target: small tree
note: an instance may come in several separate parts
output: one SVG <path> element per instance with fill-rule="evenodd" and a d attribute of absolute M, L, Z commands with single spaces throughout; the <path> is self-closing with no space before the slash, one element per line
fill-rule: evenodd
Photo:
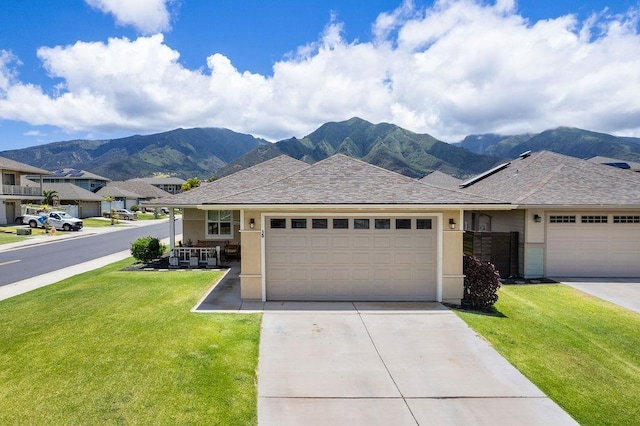
<path fill-rule="evenodd" d="M 198 187 L 201 185 L 201 180 L 197 177 L 194 177 L 187 179 L 185 183 L 182 184 L 181 191 L 185 192 Z"/>
<path fill-rule="evenodd" d="M 140 262 L 146 263 L 154 259 L 161 257 L 165 250 L 165 245 L 162 244 L 158 238 L 148 236 L 139 238 L 131 244 L 131 253 L 134 258 Z"/>
<path fill-rule="evenodd" d="M 463 306 L 479 310 L 491 310 L 498 299 L 497 291 L 500 287 L 500 276 L 494 265 L 490 263 L 481 261 L 475 257 L 466 255 L 464 257 L 464 272 L 465 276 L 464 283 L 464 289 Z"/>
<path fill-rule="evenodd" d="M 53 206 L 55 202 L 58 195 L 58 192 L 54 190 L 43 190 L 44 203 L 49 206 Z"/>
<path fill-rule="evenodd" d="M 104 200 L 109 203 L 109 210 L 111 222 L 111 225 L 114 225 L 114 215 L 115 209 L 112 208 L 112 202 L 114 201 L 114 197 L 107 195 L 106 195 L 102 198 L 106 199 Z"/>

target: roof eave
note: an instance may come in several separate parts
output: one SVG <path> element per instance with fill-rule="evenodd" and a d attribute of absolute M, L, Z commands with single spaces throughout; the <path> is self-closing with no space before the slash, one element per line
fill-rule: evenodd
<path fill-rule="evenodd" d="M 184 205 L 179 207 L 188 208 L 195 208 L 203 210 L 219 209 L 232 210 L 248 209 L 269 210 L 279 210 L 306 209 L 323 210 L 352 209 L 373 210 L 377 209 L 392 210 L 398 210 L 398 211 L 415 209 L 428 210 L 454 210 L 465 209 L 488 210 L 514 210 L 517 206 L 509 204 L 470 204 L 466 203 L 454 204 L 449 203 L 445 204 L 390 204 L 386 203 L 376 204 L 274 204 L 226 204 L 204 203 L 195 205 Z"/>

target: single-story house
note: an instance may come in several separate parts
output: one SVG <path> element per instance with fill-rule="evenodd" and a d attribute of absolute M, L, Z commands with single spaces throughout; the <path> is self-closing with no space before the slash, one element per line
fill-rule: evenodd
<path fill-rule="evenodd" d="M 186 181 L 180 178 L 174 177 L 153 177 L 151 178 L 135 178 L 129 180 L 136 181 L 141 181 L 152 185 L 171 194 L 176 194 L 182 191 L 182 186 Z"/>
<path fill-rule="evenodd" d="M 511 210 L 514 206 L 489 196 L 484 196 L 433 186 L 343 155 L 335 155 L 311 165 L 283 155 L 189 191 L 152 201 L 152 205 L 183 208 L 183 242 L 220 244 L 232 242 L 241 244 L 241 297 L 245 300 L 330 300 L 438 301 L 458 303 L 463 295 L 462 252 L 464 211 Z M 177 247 L 172 238 L 171 247 Z"/>
<path fill-rule="evenodd" d="M 461 190 L 468 194 L 495 198 L 513 205 L 513 210 L 479 210 L 470 206 L 464 210 L 464 230 L 488 232 L 514 232 L 518 234 L 519 272 L 526 277 L 640 277 L 640 174 L 631 171 L 546 151 L 525 153 L 516 159 L 460 184 Z"/>
<path fill-rule="evenodd" d="M 169 193 L 143 181 L 133 180 L 127 181 L 111 181 L 96 193 L 103 198 L 107 196 L 114 198 L 114 202 L 110 203 L 103 201 L 102 208 L 102 212 L 108 212 L 110 208 L 121 209 L 129 209 L 134 205 L 139 205 L 145 201 L 163 197 L 170 195 Z"/>
<path fill-rule="evenodd" d="M 81 218 L 95 217 L 100 216 L 100 208 L 103 198 L 97 194 L 71 183 L 42 183 L 42 191 L 55 191 L 57 203 L 54 207 L 59 208 L 76 217 Z M 21 181 L 23 186 L 32 187 L 39 187 L 39 184 L 22 177 Z"/>
<path fill-rule="evenodd" d="M 21 207 L 23 203 L 35 203 L 42 202 L 43 196 L 42 177 L 50 173 L 45 170 L 35 167 L 13 160 L 2 157 L 0 157 L 0 174 L 2 177 L 2 184 L 0 187 L 0 224 L 4 225 L 14 223 L 17 217 L 21 215 Z M 21 185 L 21 178 L 26 175 L 31 175 L 37 177 L 38 183 L 31 187 Z"/>

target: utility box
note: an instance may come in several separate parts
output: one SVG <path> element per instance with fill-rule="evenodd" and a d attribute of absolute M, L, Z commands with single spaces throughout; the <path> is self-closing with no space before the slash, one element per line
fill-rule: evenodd
<path fill-rule="evenodd" d="M 19 235 L 32 235 L 32 229 L 30 228 L 17 228 L 16 232 L 18 236 Z"/>

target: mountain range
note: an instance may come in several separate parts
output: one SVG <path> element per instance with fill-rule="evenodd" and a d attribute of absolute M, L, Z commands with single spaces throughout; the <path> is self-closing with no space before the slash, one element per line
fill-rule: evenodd
<path fill-rule="evenodd" d="M 535 134 L 509 135 L 484 134 L 468 136 L 459 143 L 446 143 L 426 134 L 418 134 L 392 124 L 373 124 L 359 118 L 353 118 L 346 121 L 326 123 L 305 137 L 285 139 L 274 143 L 250 135 L 219 128 L 180 129 L 151 135 L 139 135 L 109 140 L 77 140 L 57 142 L 21 149 L 0 152 L 0 156 L 12 159 L 51 171 L 67 168 L 83 169 L 114 180 L 123 180 L 135 177 L 147 177 L 158 174 L 187 178 L 196 176 L 204 180 L 213 176 L 220 177 L 283 154 L 311 163 L 321 160 L 336 153 L 342 153 L 411 177 L 421 177 L 435 170 L 463 178 L 482 172 L 507 159 L 511 159 L 526 151 L 548 150 L 580 158 L 602 156 L 631 161 L 640 162 L 640 138 L 621 137 L 574 128 L 562 127 Z"/>

